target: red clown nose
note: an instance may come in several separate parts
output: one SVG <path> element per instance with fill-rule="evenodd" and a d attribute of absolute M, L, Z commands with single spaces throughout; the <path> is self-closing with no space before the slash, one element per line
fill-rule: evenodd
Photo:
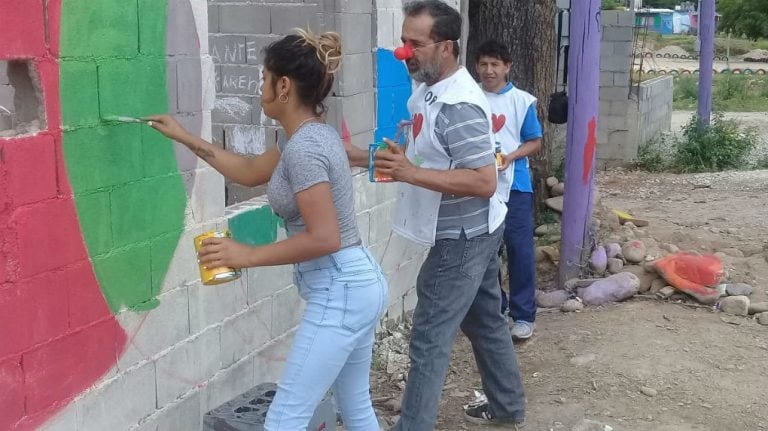
<path fill-rule="evenodd" d="M 413 57 L 414 52 L 413 48 L 410 44 L 406 44 L 403 46 L 399 47 L 394 50 L 394 54 L 395 58 L 401 61 L 407 60 Z"/>

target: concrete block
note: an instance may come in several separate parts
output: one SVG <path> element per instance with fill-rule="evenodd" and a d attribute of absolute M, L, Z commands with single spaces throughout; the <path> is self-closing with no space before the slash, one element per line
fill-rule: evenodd
<path fill-rule="evenodd" d="M 599 99 L 604 101 L 617 102 L 625 102 L 628 98 L 629 91 L 627 87 L 604 87 L 600 88 L 599 95 Z"/>
<path fill-rule="evenodd" d="M 201 395 L 200 391 L 195 391 L 155 412 L 152 416 L 148 417 L 140 426 L 131 431 L 169 431 L 192 430 L 198 430 L 202 429 L 202 416 L 204 411 L 201 407 Z"/>
<path fill-rule="evenodd" d="M 613 55 L 618 57 L 622 57 L 626 58 L 627 63 L 631 63 L 631 58 L 633 51 L 634 47 L 634 43 L 631 41 L 622 41 L 620 42 L 613 42 Z"/>
<path fill-rule="evenodd" d="M 245 49 L 247 64 L 263 64 L 263 50 L 269 45 L 280 39 L 280 37 L 275 35 L 246 35 L 246 45 Z"/>
<path fill-rule="evenodd" d="M 601 23 L 603 27 L 610 26 L 616 26 L 618 23 L 618 11 L 608 10 L 601 10 L 600 15 Z"/>
<path fill-rule="evenodd" d="M 129 59 L 113 59 L 105 60 L 98 65 L 100 113 L 102 117 L 109 115 L 141 117 L 167 111 L 167 101 L 165 97 L 167 89 L 165 81 L 157 77 L 165 77 L 165 60 L 153 58 Z M 131 89 L 141 89 L 144 97 L 127 97 L 127 91 L 134 91 Z"/>
<path fill-rule="evenodd" d="M 190 336 L 189 325 L 188 294 L 186 286 L 158 296 L 159 306 L 148 312 L 136 312 L 129 310 L 124 311 L 117 316 L 121 326 L 130 337 L 130 342 L 126 347 L 117 364 L 119 370 L 125 370 L 142 361 L 149 360 L 162 351 Z"/>
<path fill-rule="evenodd" d="M 365 15 L 345 13 L 339 13 L 335 15 L 338 31 L 343 35 L 352 35 L 352 37 L 348 37 L 343 40 L 343 50 L 344 54 L 352 54 L 371 53 L 372 49 L 372 24 L 370 15 Z"/>
<path fill-rule="evenodd" d="M 272 304 L 272 322 L 271 327 L 272 339 L 284 334 L 299 324 L 304 308 L 304 303 L 299 296 L 297 288 L 294 285 L 274 293 Z"/>
<path fill-rule="evenodd" d="M 599 84 L 601 88 L 614 86 L 613 85 L 614 80 L 613 76 L 614 72 L 602 71 L 600 73 L 600 84 Z"/>
<path fill-rule="evenodd" d="M 246 36 L 240 35 L 221 35 L 211 34 L 209 38 L 210 54 L 215 64 L 245 64 L 247 59 L 246 54 Z"/>
<path fill-rule="evenodd" d="M 373 208 L 369 210 L 370 216 L 370 240 L 373 244 L 388 240 L 392 232 L 392 212 L 394 209 L 396 204 L 393 202 L 388 202 Z"/>
<path fill-rule="evenodd" d="M 193 238 L 198 235 L 215 228 L 215 223 L 211 222 L 189 228 L 183 232 L 177 242 L 178 245 L 171 260 L 163 281 L 163 291 L 169 291 L 177 288 L 181 286 L 190 284 L 200 279 L 196 255 L 193 244 Z"/>
<path fill-rule="evenodd" d="M 606 41 L 619 42 L 625 41 L 626 42 L 632 42 L 634 34 L 632 27 L 612 27 L 604 27 L 603 30 L 602 40 Z"/>
<path fill-rule="evenodd" d="M 627 130 L 627 125 L 626 116 L 609 115 L 607 116 L 601 116 L 599 119 L 600 123 L 600 127 L 604 129 L 609 131 L 618 130 Z"/>
<path fill-rule="evenodd" d="M 99 103 L 97 70 L 96 63 L 91 61 L 80 61 L 62 60 L 60 64 L 60 92 L 61 98 L 67 101 L 67 109 L 63 109 L 62 116 L 64 126 L 79 126 L 99 123 Z M 13 99 L 9 99 L 11 103 L 4 103 L 0 100 L 0 105 L 7 108 L 13 104 Z"/>
<path fill-rule="evenodd" d="M 372 12 L 372 8 L 373 2 L 362 1 L 356 0 L 335 0 L 335 6 L 334 10 L 338 12 L 346 13 L 363 14 L 369 14 Z M 377 2 L 378 7 L 380 2 Z"/>
<path fill-rule="evenodd" d="M 113 239 L 116 246 L 122 246 L 149 239 L 166 233 L 175 232 L 179 227 L 185 204 L 183 184 L 178 176 L 170 177 L 157 177 L 119 187 L 113 190 L 111 206 Z M 157 199 L 158 196 L 165 199 Z"/>
<path fill-rule="evenodd" d="M 209 33 L 217 33 L 220 31 L 219 22 L 219 6 L 214 4 L 208 4 L 208 27 Z"/>
<path fill-rule="evenodd" d="M 202 67 L 201 58 L 182 58 L 177 61 L 177 79 L 178 111 L 182 113 L 193 112 L 199 112 L 203 110 L 203 94 Z"/>
<path fill-rule="evenodd" d="M 197 170 L 183 175 L 186 187 L 190 192 L 188 202 L 192 217 L 195 223 L 202 223 L 215 220 L 220 218 L 224 215 L 225 205 L 224 194 L 225 180 L 223 176 L 212 168 L 204 168 L 206 169 Z"/>
<path fill-rule="evenodd" d="M 340 105 L 340 110 L 332 114 L 339 116 L 345 120 L 350 134 L 354 135 L 373 130 L 375 123 L 375 102 L 374 91 L 369 92 L 365 92 L 344 98 Z M 329 121 L 332 117 L 329 113 Z"/>
<path fill-rule="evenodd" d="M 602 41 L 600 45 L 600 55 L 601 61 L 610 57 L 614 55 L 614 46 L 615 42 L 607 41 Z"/>
<path fill-rule="evenodd" d="M 198 158 L 195 154 L 182 144 L 176 143 L 173 146 L 179 172 L 188 172 L 199 168 L 208 166 L 207 163 Z M 175 117 L 184 128 L 194 134 L 202 135 L 206 133 L 203 127 L 204 118 L 202 112 L 189 112 Z"/>
<path fill-rule="evenodd" d="M 185 55 L 198 56 L 202 53 L 207 52 L 207 31 L 206 6 L 204 0 L 167 0 L 167 18 L 162 17 L 161 14 L 146 12 L 141 15 L 141 21 L 145 21 L 147 16 L 158 16 L 159 20 L 157 34 L 161 37 L 158 42 L 165 40 L 165 52 L 155 53 L 162 55 Z M 155 0 L 140 0 L 152 7 L 158 7 Z M 199 18 L 195 13 L 195 8 L 198 8 Z M 161 50 L 164 45 L 160 44 Z"/>
<path fill-rule="evenodd" d="M 127 429 L 155 411 L 156 403 L 155 378 L 155 366 L 154 362 L 148 362 L 139 367 L 129 370 L 106 382 L 100 387 L 87 393 L 81 398 L 76 401 L 77 407 L 77 429 L 112 430 Z"/>
<path fill-rule="evenodd" d="M 423 255 L 427 248 L 416 244 L 394 233 L 388 239 L 389 244 L 385 246 L 385 250 L 383 250 L 382 255 L 379 259 L 380 264 L 385 273 L 389 274 L 398 271 L 403 264 L 409 260 Z"/>
<path fill-rule="evenodd" d="M 270 10 L 273 6 L 253 4 L 223 4 L 219 6 L 219 32 L 224 33 L 247 34 L 270 34 Z"/>
<path fill-rule="evenodd" d="M 635 25 L 635 13 L 632 11 L 618 11 L 618 27 L 628 27 L 633 28 Z"/>
<path fill-rule="evenodd" d="M 221 94 L 260 96 L 260 91 L 262 71 L 262 66 L 245 66 L 223 65 L 219 67 L 217 77 L 217 85 Z"/>
<path fill-rule="evenodd" d="M 70 182 L 75 190 L 82 192 L 107 187 L 138 180 L 142 173 L 142 159 L 140 141 L 140 125 L 130 124 L 106 126 L 65 131 L 63 144 L 66 157 L 72 160 L 77 160 L 81 166 L 88 166 L 89 169 L 70 170 L 68 174 Z"/>
<path fill-rule="evenodd" d="M 212 121 L 215 123 L 234 124 L 250 124 L 253 120 L 253 113 L 254 103 L 253 98 L 247 97 L 221 96 L 216 98 L 214 106 Z"/>
<path fill-rule="evenodd" d="M 407 292 L 415 288 L 418 274 L 423 262 L 423 258 L 415 258 L 401 261 L 398 267 L 387 274 L 389 286 L 389 292 L 390 302 L 392 303 L 397 299 L 401 299 L 405 296 Z"/>
<path fill-rule="evenodd" d="M 295 330 L 293 330 L 275 339 L 258 351 L 254 357 L 254 374 L 256 381 L 279 381 L 281 375 L 290 350 Z"/>
<path fill-rule="evenodd" d="M 629 71 L 631 63 L 630 62 L 631 59 L 627 56 L 618 56 L 614 55 L 607 58 L 601 59 L 600 70 L 608 72 L 625 72 Z"/>
<path fill-rule="evenodd" d="M 269 267 L 253 268 L 245 270 L 245 276 L 247 280 L 248 304 L 255 304 L 279 291 L 285 289 L 293 284 L 293 265 L 282 265 Z"/>
<path fill-rule="evenodd" d="M 191 334 L 197 333 L 210 326 L 221 323 L 224 319 L 246 309 L 246 289 L 242 278 L 219 286 L 206 286 L 199 283 L 195 283 L 189 286 L 189 321 Z"/>
<path fill-rule="evenodd" d="M 370 92 L 373 88 L 374 84 L 373 79 L 373 55 L 369 52 L 361 54 L 351 54 L 345 55 L 341 70 L 338 76 L 338 96 L 349 96 L 365 92 Z"/>
<path fill-rule="evenodd" d="M 209 379 L 221 368 L 220 353 L 220 327 L 213 327 L 200 334 L 177 345 L 163 356 L 157 359 L 156 366 L 157 380 L 156 384 L 157 392 L 157 407 L 162 408 Z"/>
<path fill-rule="evenodd" d="M 138 52 L 139 35 L 138 2 L 134 1 L 122 1 L 106 6 L 103 2 L 97 5 L 92 2 L 78 2 L 68 3 L 66 16 L 77 25 L 67 26 L 68 31 L 62 33 L 61 44 L 61 57 L 80 57 L 135 56 Z M 159 17 L 165 18 L 165 14 L 155 14 Z M 148 21 L 152 21 L 151 17 L 144 16 Z M 147 31 L 146 36 L 152 34 Z M 31 7 L 31 3 L 26 7 Z"/>
<path fill-rule="evenodd" d="M 204 112 L 213 110 L 216 96 L 216 68 L 211 57 L 205 54 L 201 59 L 202 87 L 203 87 L 202 96 L 202 109 Z M 204 114 L 203 121 L 210 121 L 210 116 Z M 207 130 L 210 128 L 203 127 L 203 130 Z"/>
<path fill-rule="evenodd" d="M 267 130 L 263 127 L 251 125 L 224 125 L 224 136 L 226 148 L 239 154 L 245 154 L 256 155 L 264 153 L 268 149 L 267 140 Z"/>
<path fill-rule="evenodd" d="M 358 213 L 356 217 L 356 221 L 360 235 L 363 244 L 367 246 L 370 242 L 370 238 L 369 234 L 370 230 L 370 212 L 366 211 L 367 212 Z"/>
<path fill-rule="evenodd" d="M 229 401 L 252 388 L 257 384 L 254 374 L 254 356 L 249 356 L 219 372 L 208 382 L 207 389 L 203 394 L 202 402 L 201 408 L 205 413 Z"/>
<path fill-rule="evenodd" d="M 68 431 L 77 430 L 77 407 L 76 403 L 71 403 L 60 411 L 52 418 L 38 428 L 38 431 Z"/>
<path fill-rule="evenodd" d="M 630 73 L 628 72 L 614 72 L 613 75 L 614 80 L 613 85 L 617 87 L 628 87 L 629 85 L 630 77 Z"/>
<path fill-rule="evenodd" d="M 319 19 L 319 8 L 315 5 L 276 5 L 270 6 L 271 22 L 271 34 L 288 34 L 292 33 L 294 28 L 309 28 L 316 32 L 320 30 Z M 251 33 L 268 33 L 265 31 L 255 31 Z"/>
<path fill-rule="evenodd" d="M 228 318 L 223 322 L 221 330 L 221 354 L 223 366 L 228 366 L 253 353 L 271 340 L 271 326 L 273 318 L 272 311 L 272 298 L 266 298 L 254 304 L 247 309 Z"/>
<path fill-rule="evenodd" d="M 378 48 L 394 49 L 397 45 L 395 34 L 399 33 L 395 24 L 395 12 L 392 10 L 379 10 L 376 15 L 377 45 Z"/>

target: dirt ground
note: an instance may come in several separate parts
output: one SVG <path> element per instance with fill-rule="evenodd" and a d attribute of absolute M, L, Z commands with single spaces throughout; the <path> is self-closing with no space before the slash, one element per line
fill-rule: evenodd
<path fill-rule="evenodd" d="M 588 307 L 581 313 L 539 311 L 535 338 L 516 347 L 528 400 L 528 420 L 524 429 L 533 431 L 570 430 L 585 417 L 610 426 L 613 430 L 678 431 L 768 430 L 768 329 L 751 319 L 728 316 L 709 307 L 639 298 L 606 307 Z M 768 216 L 768 171 L 735 172 L 689 175 L 657 174 L 622 170 L 599 172 L 598 185 L 604 206 L 624 210 L 649 221 L 650 225 L 636 232 L 638 238 L 653 238 L 659 243 L 672 243 L 683 249 L 705 253 L 726 250 L 725 262 L 729 281 L 750 283 L 755 289 L 751 301 L 768 301 Z M 481 385 L 467 339 L 459 335 L 443 395 L 438 430 L 483 430 L 463 420 L 462 405 L 471 401 Z M 394 420 L 403 383 L 396 375 L 374 370 L 372 379 L 375 403 L 383 419 Z"/>

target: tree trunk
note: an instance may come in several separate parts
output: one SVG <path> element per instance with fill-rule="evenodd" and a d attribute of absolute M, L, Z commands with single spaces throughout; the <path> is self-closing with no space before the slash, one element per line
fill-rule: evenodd
<path fill-rule="evenodd" d="M 508 45 L 512 54 L 513 62 L 510 77 L 516 86 L 534 95 L 538 100 L 538 112 L 543 128 L 543 144 L 541 152 L 531 162 L 536 202 L 535 208 L 537 221 L 542 203 L 547 194 L 545 182 L 551 171 L 550 151 L 554 128 L 550 123 L 546 121 L 550 94 L 555 91 L 556 65 L 556 8 L 554 0 L 469 0 L 469 31 L 466 62 L 468 70 L 477 78 L 475 71 L 475 58 L 477 47 L 486 39 L 496 39 Z"/>

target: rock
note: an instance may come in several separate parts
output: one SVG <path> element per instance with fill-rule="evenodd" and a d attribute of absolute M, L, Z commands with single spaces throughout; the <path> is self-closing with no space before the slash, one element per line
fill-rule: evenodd
<path fill-rule="evenodd" d="M 551 191 L 551 196 L 563 196 L 564 194 L 564 183 L 561 182 L 552 187 L 550 191 Z"/>
<path fill-rule="evenodd" d="M 614 274 L 621 272 L 624 265 L 623 260 L 618 258 L 608 258 L 607 261 L 607 269 L 609 273 Z"/>
<path fill-rule="evenodd" d="M 585 288 L 592 284 L 601 279 L 595 278 L 583 279 L 573 278 L 565 282 L 564 288 L 569 291 L 573 291 L 580 288 Z"/>
<path fill-rule="evenodd" d="M 607 258 L 605 248 L 602 246 L 597 246 L 590 256 L 589 262 L 590 268 L 596 273 L 601 275 L 604 274 L 607 266 Z"/>
<path fill-rule="evenodd" d="M 564 199 L 563 196 L 556 196 L 558 197 L 553 197 L 545 200 L 545 204 L 551 209 L 559 213 L 562 213 L 563 209 L 563 203 Z"/>
<path fill-rule="evenodd" d="M 617 258 L 621 257 L 621 246 L 617 243 L 609 243 L 605 245 L 606 253 L 607 257 L 610 258 Z"/>
<path fill-rule="evenodd" d="M 649 397 L 654 397 L 658 394 L 658 390 L 648 387 L 640 387 L 639 391 L 643 394 Z"/>
<path fill-rule="evenodd" d="M 585 355 L 581 355 L 571 358 L 570 363 L 574 365 L 581 366 L 585 365 L 590 362 L 594 361 L 596 359 L 596 355 L 594 354 L 583 354 Z"/>
<path fill-rule="evenodd" d="M 536 302 L 539 307 L 546 308 L 558 308 L 565 303 L 568 299 L 570 295 L 566 290 L 556 290 L 549 292 L 539 292 L 536 296 Z"/>
<path fill-rule="evenodd" d="M 743 256 L 744 258 L 744 253 L 740 250 L 736 248 L 724 248 L 719 251 L 729 256 L 742 258 Z"/>
<path fill-rule="evenodd" d="M 759 244 L 745 244 L 738 247 L 738 249 L 742 252 L 745 257 L 750 257 L 754 255 L 759 254 L 762 252 L 762 246 Z"/>
<path fill-rule="evenodd" d="M 676 290 L 671 286 L 666 286 L 661 289 L 655 294 L 657 298 L 661 299 L 665 299 L 669 298 L 676 293 Z"/>
<path fill-rule="evenodd" d="M 759 324 L 768 326 L 768 312 L 762 312 L 764 313 L 760 313 L 755 316 Z"/>
<path fill-rule="evenodd" d="M 732 296 L 750 296 L 753 292 L 753 287 L 748 284 L 744 283 L 730 283 L 725 285 L 727 295 Z"/>
<path fill-rule="evenodd" d="M 766 312 L 768 312 L 768 302 L 759 302 L 755 303 L 750 303 L 748 310 L 749 315 L 750 314 L 758 314 Z"/>
<path fill-rule="evenodd" d="M 666 280 L 659 278 L 652 280 L 651 286 L 648 293 L 654 295 L 667 285 L 667 284 Z"/>
<path fill-rule="evenodd" d="M 646 254 L 646 248 L 643 242 L 638 240 L 633 240 L 626 242 L 622 248 L 622 254 L 626 261 L 633 263 L 638 263 L 643 262 Z"/>
<path fill-rule="evenodd" d="M 558 223 L 552 223 L 548 224 L 545 224 L 537 227 L 534 232 L 536 236 L 553 235 L 559 236 L 561 232 L 561 225 Z"/>
<path fill-rule="evenodd" d="M 747 316 L 749 307 L 749 298 L 745 296 L 728 296 L 720 300 L 718 308 L 727 314 L 735 315 L 740 316 Z"/>
<path fill-rule="evenodd" d="M 644 293 L 649 291 L 654 280 L 659 278 L 658 274 L 654 273 L 648 273 L 643 266 L 635 265 L 627 265 L 623 267 L 622 272 L 629 272 L 637 276 L 639 280 L 638 293 Z"/>
<path fill-rule="evenodd" d="M 680 251 L 679 247 L 673 244 L 669 243 L 665 243 L 660 247 L 664 250 L 672 254 L 680 252 Z"/>
<path fill-rule="evenodd" d="M 584 419 L 574 426 L 570 431 L 613 431 L 613 427 L 592 420 Z"/>
<path fill-rule="evenodd" d="M 536 247 L 535 254 L 537 262 L 542 262 L 548 260 L 553 263 L 557 263 L 559 260 L 559 251 L 556 247 L 552 246 L 540 246 Z"/>
<path fill-rule="evenodd" d="M 551 188 L 558 184 L 559 182 L 559 181 L 556 177 L 552 176 L 553 177 L 549 177 L 546 179 L 546 183 L 547 187 Z"/>
<path fill-rule="evenodd" d="M 587 305 L 600 305 L 612 302 L 622 301 L 632 297 L 637 293 L 640 281 L 636 275 L 628 272 L 621 272 L 595 282 L 585 289 L 582 298 Z"/>
<path fill-rule="evenodd" d="M 560 308 L 562 312 L 575 312 L 582 311 L 584 307 L 583 303 L 577 299 L 570 299 L 565 301 Z"/>

